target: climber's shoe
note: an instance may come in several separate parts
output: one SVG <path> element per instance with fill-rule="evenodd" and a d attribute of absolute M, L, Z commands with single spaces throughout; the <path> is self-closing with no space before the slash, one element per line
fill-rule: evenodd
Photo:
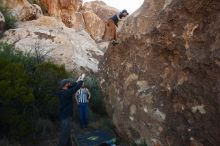
<path fill-rule="evenodd" d="M 112 43 L 114 45 L 116 45 L 120 43 L 120 41 L 118 40 L 112 40 L 111 44 Z"/>

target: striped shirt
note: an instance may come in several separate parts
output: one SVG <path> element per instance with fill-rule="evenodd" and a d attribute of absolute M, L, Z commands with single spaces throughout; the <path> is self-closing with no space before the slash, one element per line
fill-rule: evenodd
<path fill-rule="evenodd" d="M 88 103 L 89 99 L 88 99 L 90 94 L 87 88 L 82 88 L 78 90 L 76 94 L 77 101 L 80 103 Z"/>

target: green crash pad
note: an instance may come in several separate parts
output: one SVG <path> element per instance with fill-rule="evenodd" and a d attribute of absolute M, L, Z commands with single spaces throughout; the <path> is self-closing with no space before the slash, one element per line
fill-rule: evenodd
<path fill-rule="evenodd" d="M 74 137 L 75 143 L 76 141 L 77 146 L 99 146 L 103 144 L 108 144 L 110 145 L 115 143 L 116 141 L 116 137 L 112 134 L 106 131 L 100 130 L 94 130 L 96 131 L 91 131 L 83 133 L 77 133 L 73 135 Z"/>

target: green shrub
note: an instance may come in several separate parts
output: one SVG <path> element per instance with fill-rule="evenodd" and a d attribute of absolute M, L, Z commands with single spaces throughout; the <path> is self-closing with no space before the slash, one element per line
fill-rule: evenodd
<path fill-rule="evenodd" d="M 87 77 L 85 82 L 86 88 L 87 86 L 91 94 L 91 99 L 90 104 L 91 110 L 92 110 L 96 113 L 98 113 L 102 115 L 106 115 L 106 112 L 104 104 L 104 97 L 102 93 L 101 89 L 99 85 L 98 79 L 94 76 L 89 76 L 91 77 Z"/>
<path fill-rule="evenodd" d="M 64 67 L 59 67 L 49 62 L 46 62 L 39 64 L 36 66 L 36 70 L 34 71 L 32 80 L 31 81 L 31 85 L 33 88 L 34 94 L 37 98 L 36 104 L 37 104 L 40 110 L 40 114 L 45 118 L 52 117 L 56 117 L 57 113 L 58 99 L 56 95 L 56 93 L 58 85 L 58 81 L 64 78 L 66 78 L 68 77 L 68 73 L 65 71 Z"/>
<path fill-rule="evenodd" d="M 4 135 L 12 135 L 17 138 L 20 136 L 25 136 L 29 135 L 32 131 L 31 124 L 31 120 L 26 118 L 30 116 L 33 113 L 29 109 L 33 104 L 35 100 L 35 96 L 33 95 L 32 88 L 28 85 L 29 81 L 29 78 L 25 72 L 25 68 L 23 63 L 19 61 L 21 58 L 21 54 L 15 51 L 12 46 L 4 43 L 0 43 L 0 93 L 1 91 L 0 100 L 0 126 Z"/>
<path fill-rule="evenodd" d="M 22 145 L 18 144 L 18 142 L 12 141 L 6 138 L 1 138 L 0 141 L 0 146 L 20 146 Z"/>
<path fill-rule="evenodd" d="M 58 103 L 58 98 L 56 95 L 58 81 L 69 76 L 69 73 L 66 72 L 63 66 L 58 66 L 49 62 L 38 63 L 35 57 L 25 54 L 15 50 L 13 46 L 5 43 L 0 43 L 0 109 L 0 136 L 6 136 L 14 139 L 24 141 L 32 140 L 36 137 L 39 137 L 40 133 L 45 131 L 45 129 L 40 127 L 39 120 L 56 120 Z"/>
<path fill-rule="evenodd" d="M 53 122 L 57 120 L 58 102 L 58 98 L 56 94 L 58 83 L 61 79 L 70 77 L 70 73 L 66 72 L 63 66 L 58 66 L 50 62 L 41 62 L 37 61 L 36 57 L 29 54 L 25 54 L 19 51 L 15 50 L 13 46 L 6 43 L 0 43 L 0 112 L 0 137 L 3 136 L 24 142 L 31 141 L 33 144 L 33 139 L 37 140 L 41 135 L 46 135 L 53 132 L 54 127 Z M 91 93 L 91 97 L 90 106 L 95 115 L 97 112 L 99 117 L 104 117 L 106 114 L 102 93 L 98 83 L 98 79 L 94 76 L 91 76 L 86 78 L 85 84 L 89 89 Z M 101 127 L 107 128 L 112 127 L 108 120 L 104 120 L 100 122 Z"/>
<path fill-rule="evenodd" d="M 15 27 L 16 19 L 9 11 L 7 7 L 6 9 L 5 5 L 4 7 L 3 4 L 2 0 L 0 0 L 0 10 L 4 16 L 5 18 L 5 29 L 15 28 L 13 27 Z"/>
<path fill-rule="evenodd" d="M 31 87 L 28 86 L 28 83 L 29 79 L 24 70 L 24 66 L 21 64 L 8 61 L 3 58 L 0 58 L 0 93 L 1 91 L 0 100 L 1 107 L 0 110 L 0 126 L 3 133 L 0 134 L 5 134 L 12 135 L 18 138 L 20 138 L 16 136 L 25 136 L 29 135 L 32 131 L 31 124 L 29 119 L 27 119 L 32 113 L 26 110 L 31 107 L 35 100 Z"/>

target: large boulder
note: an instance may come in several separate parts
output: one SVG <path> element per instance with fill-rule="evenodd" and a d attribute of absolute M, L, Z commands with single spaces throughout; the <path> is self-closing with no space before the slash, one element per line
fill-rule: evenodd
<path fill-rule="evenodd" d="M 85 23 L 86 30 L 89 32 L 94 40 L 98 41 L 102 40 L 103 34 L 104 36 L 105 28 L 105 24 L 96 14 L 91 11 L 87 11 L 83 13 L 83 15 Z"/>
<path fill-rule="evenodd" d="M 24 21 L 35 20 L 39 18 L 41 15 L 42 17 L 42 11 L 40 7 L 41 6 L 39 6 L 35 4 L 29 4 L 31 5 L 27 5 L 22 8 L 20 13 L 18 17 L 19 20 Z"/>
<path fill-rule="evenodd" d="M 11 11 L 12 15 L 16 17 L 18 21 L 19 20 L 22 21 L 34 20 L 40 17 L 41 15 L 42 17 L 42 11 L 40 7 L 39 6 L 35 4 L 31 4 L 26 0 L 3 0 L 3 5 L 7 7 Z"/>
<path fill-rule="evenodd" d="M 0 37 L 2 33 L 3 33 L 5 24 L 5 20 L 4 16 L 0 11 Z"/>
<path fill-rule="evenodd" d="M 112 27 L 112 25 L 108 23 L 108 19 L 112 17 L 114 15 L 120 12 L 119 11 L 119 10 L 115 8 L 108 6 L 105 2 L 96 0 L 95 1 L 91 1 L 84 3 L 83 8 L 82 6 L 81 12 L 92 12 L 98 16 L 105 24 L 105 28 L 101 28 L 104 29 L 104 34 L 102 34 L 102 40 L 109 41 L 114 39 L 115 37 L 115 33 L 119 31 L 123 23 L 123 18 L 119 23 L 119 27 L 116 28 L 114 24 Z M 85 21 L 87 21 L 88 23 L 86 24 L 89 24 L 90 19 L 88 22 L 85 17 Z M 103 23 L 102 26 L 104 26 Z"/>
<path fill-rule="evenodd" d="M 60 16 L 64 13 L 67 13 L 71 15 L 72 13 L 76 12 L 81 8 L 82 4 L 82 0 L 40 0 L 41 5 L 46 9 L 47 9 L 48 14 L 51 16 Z"/>
<path fill-rule="evenodd" d="M 148 29 L 156 25 L 157 21 L 155 20 L 158 19 L 158 16 L 161 12 L 162 11 L 167 8 L 167 7 L 171 2 L 171 0 L 156 0 L 158 1 L 152 0 L 145 0 L 143 4 L 140 8 L 127 18 L 127 19 L 123 26 L 121 32 L 117 35 L 122 39 L 128 38 L 129 37 L 133 35 L 138 36 L 141 34 L 145 34 L 150 30 Z"/>
<path fill-rule="evenodd" d="M 51 17 L 43 16 L 36 20 L 20 23 L 16 29 L 11 29 L 5 32 L 4 36 L 2 41 L 5 41 L 9 43 L 14 44 L 17 49 L 27 52 L 36 53 L 40 54 L 42 59 L 48 59 L 58 64 L 64 64 L 66 69 L 70 71 L 76 70 L 77 71 L 85 70 L 95 72 L 97 72 L 98 68 L 99 59 L 104 53 L 99 49 L 94 40 L 90 37 L 88 33 L 84 31 L 77 31 L 77 32 L 73 29 L 67 28 L 62 22 L 55 18 Z"/>
<path fill-rule="evenodd" d="M 67 27 L 72 28 L 73 28 L 78 31 L 79 30 L 85 29 L 85 22 L 83 16 L 83 14 L 79 12 L 76 12 L 71 15 L 67 14 L 62 14 L 61 17 L 62 21 Z"/>
<path fill-rule="evenodd" d="M 107 94 L 105 99 L 107 111 L 112 117 L 118 133 L 128 139 L 137 143 L 145 142 L 149 146 L 159 145 L 164 146 L 216 146 L 220 144 L 220 125 L 220 58 L 220 8 L 220 0 L 160 0 L 156 1 L 152 0 L 145 0 L 144 5 L 126 21 L 122 29 L 120 38 L 122 41 L 119 45 L 112 46 L 108 49 L 104 57 L 103 64 L 100 66 L 103 80 L 101 82 L 103 92 Z"/>
<path fill-rule="evenodd" d="M 42 7 L 44 7 L 45 10 L 46 8 L 49 16 L 54 16 L 61 17 L 62 20 L 65 25 L 70 28 L 74 28 L 78 30 L 80 30 L 85 27 L 83 26 L 85 25 L 83 19 L 82 14 L 78 12 L 82 5 L 82 0 L 40 0 Z"/>
<path fill-rule="evenodd" d="M 98 17 L 104 21 L 105 21 L 111 17 L 119 12 L 119 10 L 113 7 L 108 6 L 105 2 L 101 1 L 94 0 L 96 1 L 92 1 L 84 3 L 83 8 L 82 6 L 82 10 L 87 11 L 93 11 L 93 13 L 95 13 Z"/>

